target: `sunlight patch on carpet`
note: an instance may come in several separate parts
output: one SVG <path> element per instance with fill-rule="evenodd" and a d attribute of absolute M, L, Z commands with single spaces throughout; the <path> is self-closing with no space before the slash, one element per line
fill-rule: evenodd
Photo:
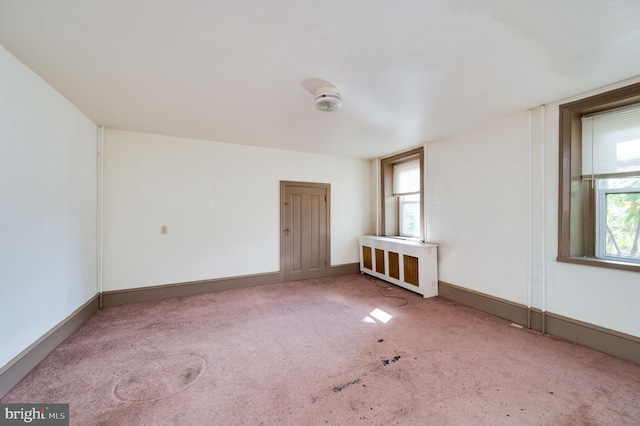
<path fill-rule="evenodd" d="M 382 322 L 383 323 L 387 323 L 392 317 L 393 316 L 380 309 L 376 308 L 370 313 L 368 314 L 372 317 Z"/>

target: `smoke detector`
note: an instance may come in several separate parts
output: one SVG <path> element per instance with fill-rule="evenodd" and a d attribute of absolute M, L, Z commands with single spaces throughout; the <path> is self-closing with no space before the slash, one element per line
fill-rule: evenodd
<path fill-rule="evenodd" d="M 337 88 L 331 87 L 323 87 L 315 90 L 315 105 L 318 110 L 326 112 L 330 112 L 338 110 L 342 105 L 341 96 Z"/>

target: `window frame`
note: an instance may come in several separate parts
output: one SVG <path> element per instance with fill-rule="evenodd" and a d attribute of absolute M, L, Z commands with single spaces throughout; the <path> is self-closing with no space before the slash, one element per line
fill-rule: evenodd
<path fill-rule="evenodd" d="M 581 116 L 603 111 L 640 102 L 640 82 L 631 85 L 568 103 L 559 106 L 559 194 L 558 229 L 558 250 L 557 261 L 631 271 L 640 272 L 640 265 L 621 260 L 613 260 L 609 258 L 596 258 L 596 213 L 597 207 L 594 189 L 588 190 L 582 194 L 584 199 L 583 207 L 586 211 L 584 222 L 580 235 L 572 235 L 571 228 L 571 198 L 572 184 L 580 178 L 579 174 L 572 174 L 572 151 L 581 145 Z M 571 255 L 571 248 L 572 238 L 584 240 L 584 247 L 582 255 Z"/>
<path fill-rule="evenodd" d="M 384 236 L 408 239 L 414 239 L 424 242 L 426 237 L 425 232 L 425 219 L 424 174 L 424 147 L 422 146 L 417 148 L 387 157 L 380 160 L 380 216 L 381 222 L 380 231 L 380 235 Z M 420 162 L 420 232 L 419 237 L 408 237 L 400 235 L 400 211 L 399 201 L 393 194 L 393 165 L 416 159 L 417 157 Z M 394 216 L 393 225 L 386 223 L 390 216 Z M 393 208 L 387 199 L 391 197 L 395 198 L 393 199 Z"/>

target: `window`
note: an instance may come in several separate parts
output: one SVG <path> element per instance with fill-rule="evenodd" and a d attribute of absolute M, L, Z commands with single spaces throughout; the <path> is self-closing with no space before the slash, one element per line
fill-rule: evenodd
<path fill-rule="evenodd" d="M 393 196 L 396 197 L 396 202 L 398 206 L 398 222 L 399 236 L 405 237 L 420 238 L 420 191 L 421 185 L 420 160 L 416 158 L 406 161 L 393 164 Z"/>
<path fill-rule="evenodd" d="M 420 238 L 420 194 L 416 194 L 412 195 L 408 195 L 398 196 L 399 210 L 399 235 L 405 237 Z"/>
<path fill-rule="evenodd" d="M 617 179 L 598 179 L 596 218 L 597 216 L 596 254 L 597 258 L 609 259 L 617 261 L 626 261 L 640 264 L 640 228 L 639 224 L 640 212 L 640 178 L 633 178 Z"/>
<path fill-rule="evenodd" d="M 423 196 L 424 175 L 423 168 L 424 161 L 423 148 L 422 147 L 381 160 L 381 184 L 382 192 L 381 211 L 382 235 L 418 239 L 424 241 L 424 228 L 423 219 L 424 215 Z"/>
<path fill-rule="evenodd" d="M 560 184 L 559 239 L 558 260 L 627 270 L 640 271 L 640 83 L 560 106 Z"/>
<path fill-rule="evenodd" d="M 640 217 L 639 207 L 640 195 L 640 164 L 640 103 L 582 117 L 582 178 L 591 182 L 595 192 L 595 221 L 596 225 L 595 252 L 597 258 L 640 263 L 640 255 L 638 245 L 640 236 L 638 224 Z"/>

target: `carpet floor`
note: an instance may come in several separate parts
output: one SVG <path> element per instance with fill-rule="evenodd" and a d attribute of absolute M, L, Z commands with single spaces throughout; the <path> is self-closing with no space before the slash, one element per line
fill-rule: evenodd
<path fill-rule="evenodd" d="M 71 425 L 538 425 L 640 425 L 640 365 L 526 329 L 514 328 L 509 322 L 438 297 L 423 300 L 420 295 L 358 274 L 239 289 L 196 296 L 118 306 L 100 310 L 46 358 L 0 401 L 4 403 L 69 403 Z"/>

